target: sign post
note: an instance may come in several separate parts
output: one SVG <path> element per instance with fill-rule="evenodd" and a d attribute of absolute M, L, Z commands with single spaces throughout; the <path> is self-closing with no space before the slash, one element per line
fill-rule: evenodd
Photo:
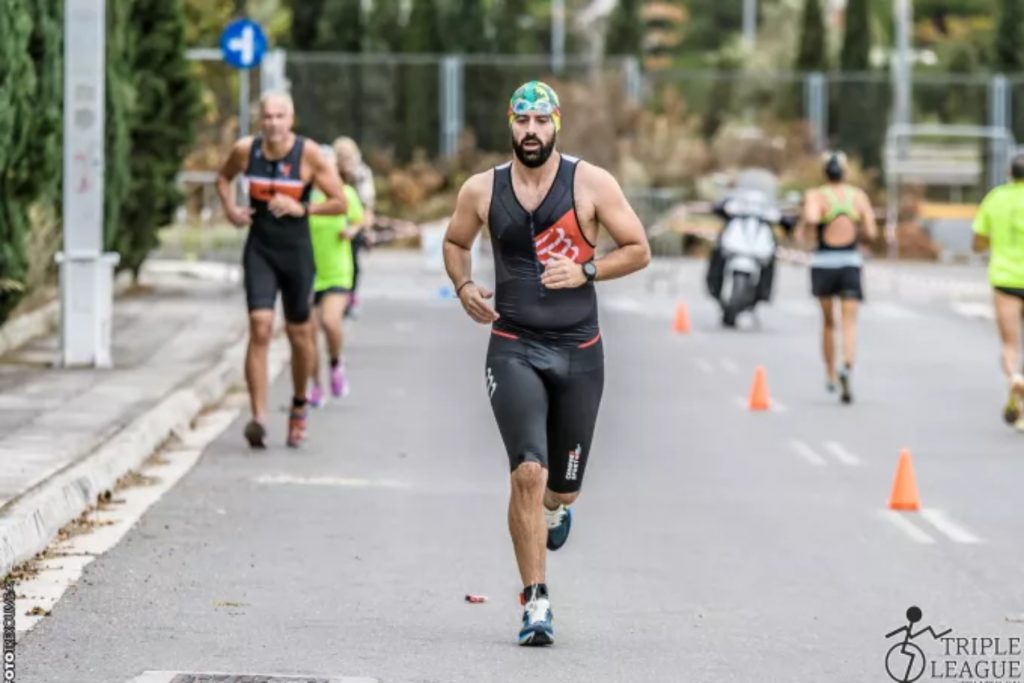
<path fill-rule="evenodd" d="M 60 266 L 60 298 L 61 364 L 65 366 L 89 366 L 103 368 L 112 366 L 111 339 L 113 296 L 113 269 L 119 261 L 118 253 L 103 253 L 105 45 L 105 0 L 65 0 L 63 154 L 63 250 L 55 257 Z"/>
<path fill-rule="evenodd" d="M 265 34 L 259 24 L 247 18 L 243 18 L 230 23 L 221 34 L 220 45 L 223 57 L 226 63 L 239 71 L 239 137 L 243 137 L 249 133 L 250 87 L 250 75 L 248 70 L 260 64 L 267 49 L 267 40 Z"/>

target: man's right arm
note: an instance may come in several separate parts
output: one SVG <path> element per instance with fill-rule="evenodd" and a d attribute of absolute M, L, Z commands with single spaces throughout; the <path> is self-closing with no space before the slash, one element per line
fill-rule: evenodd
<path fill-rule="evenodd" d="M 444 238 L 443 251 L 446 270 L 454 286 L 458 287 L 471 278 L 472 267 L 470 253 L 473 243 L 483 224 L 479 211 L 481 182 L 480 175 L 474 175 L 464 183 L 458 194 L 455 208 Z"/>
<path fill-rule="evenodd" d="M 239 227 L 251 224 L 252 208 L 240 208 L 236 205 L 232 186 L 235 177 L 244 171 L 245 165 L 252 143 L 251 136 L 237 140 L 218 174 L 216 186 L 226 216 L 230 222 Z"/>
<path fill-rule="evenodd" d="M 489 172 L 472 176 L 460 189 L 453 214 L 445 235 L 443 246 L 443 256 L 446 270 L 466 311 L 472 319 L 479 323 L 490 323 L 498 318 L 497 312 L 484 301 L 494 295 L 487 289 L 473 282 L 471 278 L 472 269 L 471 256 L 472 245 L 483 224 L 480 209 L 489 186 Z"/>

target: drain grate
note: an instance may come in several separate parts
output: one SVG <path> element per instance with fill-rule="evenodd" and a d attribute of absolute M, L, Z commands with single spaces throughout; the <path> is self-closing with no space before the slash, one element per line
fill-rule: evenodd
<path fill-rule="evenodd" d="M 379 683 L 378 679 L 359 677 L 351 677 L 307 675 L 258 674 L 234 673 L 201 673 L 174 671 L 147 671 L 127 683 Z"/>

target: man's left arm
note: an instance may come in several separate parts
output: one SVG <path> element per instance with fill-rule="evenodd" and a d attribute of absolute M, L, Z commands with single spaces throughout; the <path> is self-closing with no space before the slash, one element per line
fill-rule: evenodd
<path fill-rule="evenodd" d="M 313 181 L 326 197 L 325 201 L 309 206 L 309 215 L 342 215 L 348 212 L 348 203 L 337 168 L 321 152 L 318 146 L 309 144 L 306 148 L 310 156 L 309 160 L 314 172 Z"/>
<path fill-rule="evenodd" d="M 298 217 L 305 215 L 343 215 L 347 210 L 347 203 L 340 178 L 336 168 L 325 159 L 318 146 L 310 141 L 303 148 L 303 163 L 309 163 L 313 173 L 312 181 L 326 196 L 326 200 L 312 205 L 307 205 L 283 193 L 276 193 L 268 204 L 268 209 L 277 217 L 288 215 Z"/>
<path fill-rule="evenodd" d="M 581 166 L 577 169 L 577 180 L 588 197 L 592 198 L 596 221 L 606 229 L 617 244 L 617 248 L 594 262 L 596 269 L 596 280 L 608 280 L 624 276 L 646 267 L 650 263 L 651 252 L 645 231 L 641 221 L 632 208 L 614 177 L 604 169 L 591 165 Z M 543 285 L 550 289 L 572 288 L 584 285 L 587 281 L 581 265 L 564 256 L 555 256 L 547 265 L 541 279 Z"/>

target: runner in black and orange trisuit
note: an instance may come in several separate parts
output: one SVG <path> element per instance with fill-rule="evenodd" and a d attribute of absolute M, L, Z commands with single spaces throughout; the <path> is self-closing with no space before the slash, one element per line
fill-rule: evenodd
<path fill-rule="evenodd" d="M 218 177 L 217 188 L 228 219 L 237 226 L 250 226 L 243 253 L 244 277 L 250 323 L 250 335 L 246 358 L 246 375 L 253 417 L 245 428 L 245 437 L 253 448 L 265 447 L 268 379 L 268 356 L 277 294 L 280 290 L 292 356 L 293 401 L 289 416 L 287 445 L 298 446 L 305 437 L 306 389 L 313 352 L 310 319 L 315 269 L 308 216 L 345 214 L 346 202 L 337 169 L 325 159 L 316 143 L 293 133 L 294 109 L 289 95 L 269 92 L 260 99 L 261 135 L 244 137 L 236 142 Z M 251 208 L 241 208 L 235 204 L 231 181 L 243 172 L 248 183 Z M 309 194 L 314 183 L 327 195 L 325 201 L 309 206 Z"/>

